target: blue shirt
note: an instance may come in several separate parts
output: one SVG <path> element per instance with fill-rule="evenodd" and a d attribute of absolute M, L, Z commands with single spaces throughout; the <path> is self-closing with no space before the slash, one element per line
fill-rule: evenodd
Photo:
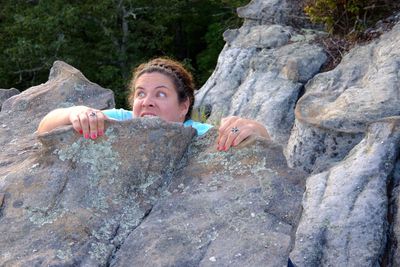
<path fill-rule="evenodd" d="M 108 118 L 120 121 L 128 120 L 133 119 L 133 112 L 131 111 L 126 110 L 122 109 L 110 109 L 108 110 L 102 110 L 102 111 Z M 207 131 L 213 127 L 212 125 L 198 122 L 194 121 L 190 119 L 186 121 L 182 124 L 186 127 L 190 127 L 189 126 L 193 128 L 197 131 L 197 135 L 202 135 L 206 133 Z"/>

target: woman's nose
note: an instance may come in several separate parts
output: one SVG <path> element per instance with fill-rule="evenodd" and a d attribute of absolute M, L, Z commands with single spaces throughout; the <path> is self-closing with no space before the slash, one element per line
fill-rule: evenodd
<path fill-rule="evenodd" d="M 148 95 L 143 99 L 142 104 L 144 106 L 154 106 L 154 104 L 153 97 Z"/>

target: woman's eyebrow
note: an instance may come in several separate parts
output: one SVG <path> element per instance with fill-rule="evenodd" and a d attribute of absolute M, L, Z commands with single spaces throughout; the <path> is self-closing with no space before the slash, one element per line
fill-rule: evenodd
<path fill-rule="evenodd" d="M 165 88 L 170 90 L 173 89 L 169 87 L 164 85 L 160 85 L 158 86 L 157 86 L 153 89 L 160 89 Z M 136 88 L 135 86 L 135 90 L 139 89 L 144 90 L 145 90 L 145 88 L 141 86 L 137 86 Z"/>

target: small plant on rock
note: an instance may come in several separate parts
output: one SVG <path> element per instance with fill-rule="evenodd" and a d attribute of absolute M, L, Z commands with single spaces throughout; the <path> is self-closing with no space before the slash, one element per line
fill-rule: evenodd
<path fill-rule="evenodd" d="M 387 0 L 305 0 L 305 13 L 309 16 L 311 21 L 315 23 L 321 23 L 325 25 L 327 31 L 332 34 L 349 35 L 355 34 L 356 35 L 367 28 L 372 25 L 377 21 L 389 15 L 394 11 L 400 9 L 400 5 L 399 1 Z"/>

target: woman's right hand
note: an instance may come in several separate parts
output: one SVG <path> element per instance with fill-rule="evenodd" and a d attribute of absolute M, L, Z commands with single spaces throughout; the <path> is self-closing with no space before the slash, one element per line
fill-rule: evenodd
<path fill-rule="evenodd" d="M 104 122 L 107 118 L 100 110 L 84 107 L 87 109 L 82 109 L 72 110 L 69 116 L 69 120 L 73 127 L 76 131 L 83 135 L 84 138 L 89 139 L 87 138 L 95 139 L 99 137 L 104 135 Z"/>
<path fill-rule="evenodd" d="M 72 106 L 74 107 L 56 109 L 50 112 L 44 117 L 40 123 L 37 131 L 39 134 L 50 131 L 60 126 L 65 125 L 72 125 L 75 130 L 81 134 L 86 138 L 90 138 L 95 139 L 100 136 L 104 135 L 104 121 L 108 118 L 99 110 L 84 106 Z"/>

